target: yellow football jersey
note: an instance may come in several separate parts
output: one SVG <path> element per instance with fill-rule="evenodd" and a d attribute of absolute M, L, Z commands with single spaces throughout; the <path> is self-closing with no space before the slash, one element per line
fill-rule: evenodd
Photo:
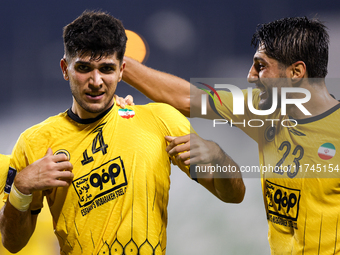
<path fill-rule="evenodd" d="M 7 174 L 8 176 L 9 166 L 10 158 L 8 156 L 2 155 L 0 153 L 0 194 L 2 193 L 6 184 Z"/>
<path fill-rule="evenodd" d="M 237 122 L 239 127 L 258 143 L 263 194 L 269 227 L 268 237 L 272 254 L 335 254 L 340 251 L 339 219 L 340 209 L 340 190 L 339 173 L 340 153 L 335 151 L 340 150 L 340 132 L 338 126 L 340 119 L 340 103 L 321 115 L 301 120 L 295 120 L 288 116 L 282 116 L 279 109 L 269 115 L 263 116 L 251 114 L 245 99 L 245 115 L 232 115 L 232 96 L 230 92 L 217 91 L 222 101 L 222 106 L 217 99 L 216 104 L 211 100 L 210 105 L 214 106 L 217 113 L 230 122 Z M 259 89 L 252 90 L 253 105 L 256 109 L 259 101 Z M 243 93 L 246 100 L 248 93 L 245 89 Z"/>
<path fill-rule="evenodd" d="M 167 144 L 164 136 L 181 136 L 190 133 L 190 125 L 188 120 L 176 110 L 169 105 L 152 103 L 144 106 L 129 106 L 124 110 L 115 105 L 96 119 L 80 119 L 70 111 L 54 116 L 27 130 L 21 135 L 14 149 L 11 159 L 11 166 L 19 171 L 29 164 L 43 157 L 49 147 L 53 150 L 54 154 L 63 153 L 68 155 L 73 166 L 74 178 L 70 187 L 53 189 L 42 192 L 35 192 L 31 208 L 33 212 L 42 208 L 44 195 L 48 202 L 53 219 L 55 229 L 55 233 L 58 238 L 62 254 L 165 254 L 166 248 L 166 235 L 168 194 L 170 186 L 170 159 L 165 150 Z M 189 168 L 183 165 L 178 166 L 189 175 Z"/>

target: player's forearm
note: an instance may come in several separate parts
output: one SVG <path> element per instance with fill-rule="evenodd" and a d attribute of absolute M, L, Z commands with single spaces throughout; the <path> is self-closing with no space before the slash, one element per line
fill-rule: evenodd
<path fill-rule="evenodd" d="M 19 251 L 26 245 L 34 231 L 35 227 L 36 220 L 36 216 L 32 216 L 30 210 L 22 212 L 13 207 L 8 201 L 1 210 L 0 213 L 0 227 L 2 238 L 2 242 L 5 248 L 9 250 L 10 252 L 15 253 Z"/>
<path fill-rule="evenodd" d="M 245 188 L 239 166 L 221 149 L 219 153 L 219 157 L 212 163 L 216 166 L 224 167 L 227 171 L 218 171 L 214 172 L 213 179 L 214 183 L 214 187 L 218 196 L 222 201 L 230 203 L 242 203 L 245 193 Z"/>
<path fill-rule="evenodd" d="M 153 101 L 166 103 L 171 105 L 177 109 L 183 114 L 188 117 L 190 117 L 190 83 L 178 77 L 162 72 L 156 70 L 145 66 L 134 60 L 130 58 L 124 57 L 126 64 L 123 74 L 123 80 L 127 83 L 131 85 L 144 94 Z"/>

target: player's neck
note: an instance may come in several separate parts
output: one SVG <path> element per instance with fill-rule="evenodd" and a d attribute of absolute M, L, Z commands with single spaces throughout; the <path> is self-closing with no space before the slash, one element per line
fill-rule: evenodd
<path fill-rule="evenodd" d="M 311 98 L 308 102 L 303 104 L 303 105 L 308 111 L 312 115 L 306 115 L 295 105 L 288 105 L 287 108 L 287 114 L 295 119 L 303 119 L 313 117 L 321 114 L 325 112 L 333 107 L 339 103 L 339 102 L 330 95 L 325 85 L 326 84 L 315 84 L 313 85 L 309 85 L 307 89 L 309 90 L 311 94 Z"/>

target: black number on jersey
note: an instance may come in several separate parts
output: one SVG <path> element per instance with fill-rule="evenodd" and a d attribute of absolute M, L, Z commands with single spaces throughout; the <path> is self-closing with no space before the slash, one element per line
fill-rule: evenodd
<path fill-rule="evenodd" d="M 94 130 L 93 133 L 97 133 L 97 134 L 92 143 L 92 154 L 95 154 L 101 151 L 104 156 L 107 152 L 108 145 L 104 142 L 102 127 L 105 123 L 101 125 Z M 92 156 L 90 156 L 89 158 L 88 153 L 86 149 L 83 153 L 83 160 L 81 161 L 82 165 L 88 164 L 94 160 Z"/>
<path fill-rule="evenodd" d="M 288 165 L 287 168 L 287 173 L 288 177 L 293 178 L 296 176 L 299 170 L 300 166 L 300 161 L 302 158 L 304 154 L 304 150 L 302 146 L 298 145 L 293 149 L 292 155 L 294 156 L 298 155 L 299 156 L 294 158 L 293 163 L 295 164 L 294 169 L 294 171 L 291 171 L 291 168 L 292 164 Z M 282 157 L 277 163 L 274 172 L 283 175 L 284 172 L 282 168 L 282 165 L 291 151 L 291 144 L 287 141 L 283 141 L 278 150 L 282 151 L 285 147 L 286 149 Z"/>

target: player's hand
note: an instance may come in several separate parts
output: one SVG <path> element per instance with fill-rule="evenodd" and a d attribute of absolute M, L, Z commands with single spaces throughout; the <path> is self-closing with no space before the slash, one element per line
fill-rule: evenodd
<path fill-rule="evenodd" d="M 126 105 L 132 106 L 134 105 L 133 98 L 131 95 L 126 96 L 125 98 L 119 97 L 119 96 L 115 94 L 114 97 L 117 105 L 121 107 L 121 108 L 125 108 Z"/>
<path fill-rule="evenodd" d="M 166 136 L 165 135 L 165 139 L 169 142 L 170 142 L 168 146 L 167 145 L 166 150 L 170 156 L 172 156 L 176 157 L 176 160 L 181 161 L 186 165 L 190 165 L 190 134 L 187 135 L 178 137 Z"/>
<path fill-rule="evenodd" d="M 197 135 L 195 134 L 191 134 L 185 136 L 177 137 L 165 136 L 166 140 L 170 142 L 166 149 L 170 156 L 175 156 L 177 160 L 181 160 L 187 165 L 203 164 L 207 164 L 215 162 L 221 155 L 222 150 L 217 144 L 211 141 L 205 140 Z"/>
<path fill-rule="evenodd" d="M 68 157 L 64 154 L 53 155 L 52 149 L 50 147 L 47 151 L 46 155 L 42 158 L 31 164 L 18 173 L 15 178 L 14 183 L 16 187 L 21 193 L 26 194 L 31 194 L 33 191 L 44 190 L 56 187 L 65 187 L 69 186 L 74 176 L 72 172 L 73 167 L 71 163 L 69 162 Z"/>

